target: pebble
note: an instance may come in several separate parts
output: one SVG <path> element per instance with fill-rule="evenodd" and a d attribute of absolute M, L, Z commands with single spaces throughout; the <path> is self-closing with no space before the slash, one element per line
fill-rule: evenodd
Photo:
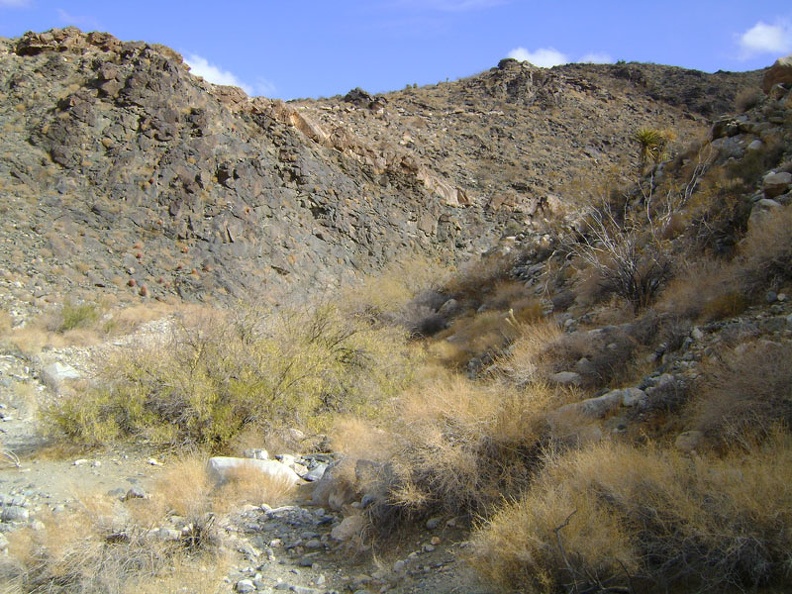
<path fill-rule="evenodd" d="M 435 530 L 439 525 L 441 521 L 441 518 L 437 517 L 433 517 L 429 519 L 428 519 L 426 523 L 426 528 L 429 530 Z"/>

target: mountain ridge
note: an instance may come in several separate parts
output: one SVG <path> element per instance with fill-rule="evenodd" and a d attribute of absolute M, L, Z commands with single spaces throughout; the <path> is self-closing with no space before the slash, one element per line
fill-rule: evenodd
<path fill-rule="evenodd" d="M 3 224 L 17 251 L 45 250 L 57 263 L 40 262 L 34 274 L 22 273 L 21 262 L 6 277 L 35 283 L 26 291 L 13 286 L 21 302 L 101 290 L 132 300 L 142 297 L 233 300 L 252 293 L 280 294 L 337 286 L 415 252 L 456 264 L 480 255 L 517 227 L 538 238 L 548 230 L 547 217 L 555 219 L 570 210 L 570 187 L 594 181 L 594 171 L 613 170 L 635 162 L 631 136 L 641 125 L 675 129 L 681 143 L 706 134 L 709 124 L 704 116 L 733 102 L 734 88 L 758 83 L 761 72 L 711 75 L 652 65 L 572 65 L 545 70 L 507 59 L 485 73 L 453 82 L 370 97 L 365 91 L 328 99 L 287 102 L 248 97 L 238 88 L 217 86 L 192 76 L 178 54 L 165 46 L 120 41 L 108 34 L 69 28 L 2 41 L 3 105 L 2 173 L 10 207 Z M 698 110 L 686 111 L 668 104 L 681 97 Z M 76 273 L 78 260 L 91 260 L 89 269 Z M 51 274 L 62 266 L 66 275 Z"/>

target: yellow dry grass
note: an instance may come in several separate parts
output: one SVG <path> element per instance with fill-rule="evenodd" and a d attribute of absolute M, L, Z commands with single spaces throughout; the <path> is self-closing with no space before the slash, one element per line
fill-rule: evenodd
<path fill-rule="evenodd" d="M 792 521 L 792 436 L 778 431 L 771 439 L 745 453 L 733 453 L 723 458 L 690 458 L 678 452 L 651 447 L 639 449 L 623 444 L 607 443 L 547 458 L 543 473 L 520 500 L 506 504 L 489 525 L 482 526 L 474 540 L 473 563 L 480 572 L 508 591 L 552 592 L 562 588 L 626 587 L 641 591 L 723 591 L 731 587 L 750 588 L 783 580 L 792 537 L 787 530 L 777 530 Z"/>

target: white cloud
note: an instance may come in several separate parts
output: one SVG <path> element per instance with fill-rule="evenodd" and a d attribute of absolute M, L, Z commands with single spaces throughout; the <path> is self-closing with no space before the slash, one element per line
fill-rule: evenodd
<path fill-rule="evenodd" d="M 0 0 L 0 7 L 20 8 L 29 6 L 32 2 L 29 0 Z"/>
<path fill-rule="evenodd" d="M 767 53 L 782 54 L 792 51 L 792 28 L 787 22 L 778 22 L 773 25 L 760 21 L 744 33 L 739 38 L 739 45 L 743 53 L 744 58 L 759 54 Z"/>
<path fill-rule="evenodd" d="M 601 52 L 590 52 L 581 57 L 578 61 L 579 63 L 602 64 L 611 64 L 615 62 L 615 60 L 609 54 Z"/>
<path fill-rule="evenodd" d="M 532 52 L 522 47 L 518 47 L 509 52 L 507 57 L 516 59 L 520 61 L 526 61 L 536 66 L 546 68 L 558 65 L 565 64 L 570 62 L 569 58 L 564 54 L 553 48 L 541 48 Z"/>
<path fill-rule="evenodd" d="M 241 88 L 249 95 L 253 95 L 254 91 L 253 87 L 242 82 L 234 74 L 215 65 L 210 63 L 207 59 L 195 54 L 190 54 L 185 57 L 185 61 L 190 67 L 192 74 L 202 77 L 207 81 L 214 84 L 223 85 L 236 86 Z"/>

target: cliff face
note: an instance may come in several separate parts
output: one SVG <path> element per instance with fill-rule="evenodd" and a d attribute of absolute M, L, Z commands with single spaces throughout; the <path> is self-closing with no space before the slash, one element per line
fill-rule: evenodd
<path fill-rule="evenodd" d="M 341 98 L 286 103 L 246 97 L 240 89 L 212 85 L 191 75 L 179 55 L 167 48 L 69 28 L 0 42 L 0 195 L 2 199 L 2 285 L 9 307 L 104 291 L 132 300 L 146 297 L 231 300 L 251 296 L 277 301 L 286 293 L 319 290 L 381 267 L 390 260 L 419 252 L 458 262 L 490 248 L 505 233 L 541 237 L 548 221 L 570 211 L 575 193 L 607 169 L 628 165 L 637 153 L 629 138 L 640 127 L 673 128 L 682 141 L 707 131 L 706 115 L 725 109 L 741 86 L 758 86 L 760 73 L 706 75 L 652 65 L 572 66 L 545 71 L 510 61 L 470 79 L 372 97 L 360 90 Z"/>

